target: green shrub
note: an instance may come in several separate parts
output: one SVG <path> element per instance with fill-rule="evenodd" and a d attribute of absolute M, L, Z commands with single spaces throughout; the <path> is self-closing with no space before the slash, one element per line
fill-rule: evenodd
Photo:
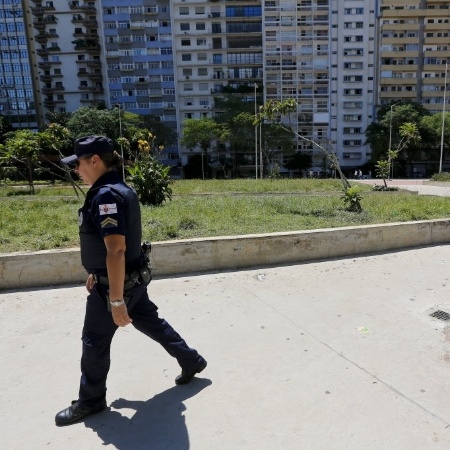
<path fill-rule="evenodd" d="M 344 202 L 344 203 L 348 210 L 354 212 L 358 212 L 362 211 L 360 202 L 362 199 L 361 193 L 361 189 L 357 186 L 353 186 L 343 190 L 344 194 L 341 198 Z"/>
<path fill-rule="evenodd" d="M 396 187 L 392 187 L 381 185 L 374 185 L 372 188 L 373 191 L 396 191 L 399 189 Z"/>
<path fill-rule="evenodd" d="M 433 181 L 437 181 L 446 182 L 450 181 L 450 172 L 440 172 L 442 173 L 437 173 L 432 175 L 431 180 Z"/>
<path fill-rule="evenodd" d="M 146 205 L 159 206 L 172 196 L 171 179 L 169 175 L 170 167 L 162 164 L 154 157 L 149 154 L 141 154 L 128 169 L 129 177 L 138 195 L 141 202 Z"/>

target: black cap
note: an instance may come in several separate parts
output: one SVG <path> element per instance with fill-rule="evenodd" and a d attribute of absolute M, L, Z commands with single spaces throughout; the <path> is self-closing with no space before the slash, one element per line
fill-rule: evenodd
<path fill-rule="evenodd" d="M 100 155 L 114 152 L 113 151 L 113 145 L 111 139 L 101 136 L 91 135 L 93 136 L 88 136 L 82 137 L 76 140 L 74 146 L 75 154 L 61 159 L 62 164 L 70 164 L 74 162 L 81 157 L 85 155 L 89 155 L 94 154 Z"/>

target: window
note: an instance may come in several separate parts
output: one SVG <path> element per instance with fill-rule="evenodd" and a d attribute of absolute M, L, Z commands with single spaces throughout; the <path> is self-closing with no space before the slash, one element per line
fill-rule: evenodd
<path fill-rule="evenodd" d="M 180 7 L 179 10 L 179 14 L 182 15 L 189 15 L 189 7 Z"/>
<path fill-rule="evenodd" d="M 190 24 L 188 23 L 180 23 L 180 30 L 183 31 L 189 31 L 190 29 Z"/>
<path fill-rule="evenodd" d="M 181 39 L 181 46 L 190 46 L 191 44 L 191 40 L 189 39 Z"/>
<path fill-rule="evenodd" d="M 198 68 L 198 75 L 201 76 L 206 76 L 208 75 L 208 71 L 207 68 Z"/>
<path fill-rule="evenodd" d="M 182 61 L 191 61 L 191 54 L 182 54 Z"/>
<path fill-rule="evenodd" d="M 198 31 L 202 31 L 206 30 L 206 26 L 205 23 L 201 22 L 197 22 L 199 23 L 196 23 L 196 30 Z"/>
<path fill-rule="evenodd" d="M 184 83 L 183 86 L 183 90 L 186 91 L 193 91 L 193 84 L 191 83 Z"/>

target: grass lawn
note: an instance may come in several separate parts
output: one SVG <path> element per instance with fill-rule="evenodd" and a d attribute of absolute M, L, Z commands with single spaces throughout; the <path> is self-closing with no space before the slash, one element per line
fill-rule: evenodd
<path fill-rule="evenodd" d="M 173 183 L 174 198 L 161 207 L 142 207 L 143 238 L 154 242 L 163 240 L 301 230 L 440 218 L 450 217 L 450 198 L 443 197 L 419 196 L 404 191 L 388 192 L 373 192 L 370 186 L 362 185 L 362 213 L 353 213 L 346 211 L 341 200 L 342 186 L 339 180 L 281 180 L 184 180 Z M 27 190 L 7 187 L 0 188 L 0 252 L 29 251 L 78 246 L 77 211 L 83 200 L 77 198 L 71 187 L 57 186 L 40 186 L 35 196 L 24 195 Z"/>

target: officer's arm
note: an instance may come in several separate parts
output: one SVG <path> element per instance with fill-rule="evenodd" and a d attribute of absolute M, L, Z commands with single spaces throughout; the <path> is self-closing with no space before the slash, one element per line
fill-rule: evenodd
<path fill-rule="evenodd" d="M 109 283 L 109 296 L 111 301 L 119 300 L 123 300 L 124 290 L 125 266 L 125 248 L 126 250 L 125 236 L 117 234 L 113 234 L 105 236 L 104 240 L 107 252 L 106 261 Z M 124 305 L 118 308 L 114 307 L 112 311 L 114 322 L 119 326 L 124 326 L 131 322 L 131 320 L 128 316 L 126 306 Z"/>

